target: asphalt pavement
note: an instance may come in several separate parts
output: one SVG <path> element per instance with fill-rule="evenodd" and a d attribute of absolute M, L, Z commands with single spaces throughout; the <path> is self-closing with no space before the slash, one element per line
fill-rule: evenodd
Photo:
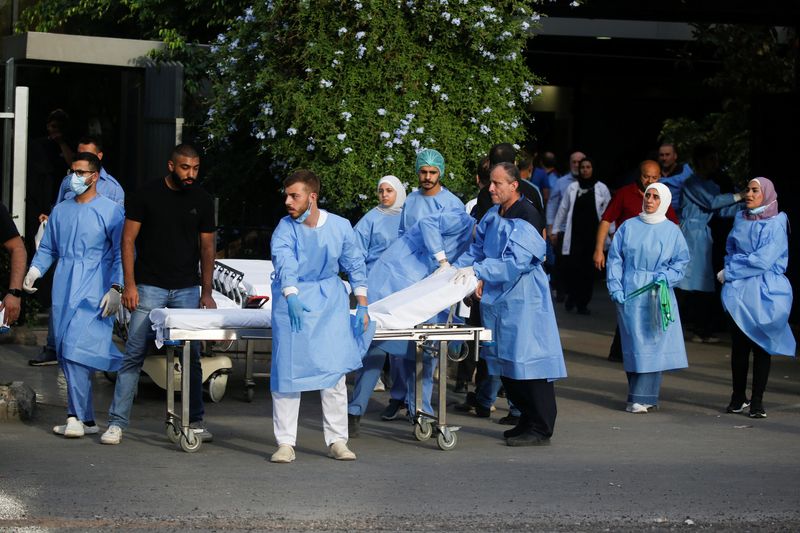
<path fill-rule="evenodd" d="M 665 531 L 677 530 L 800 531 L 800 368 L 794 358 L 774 357 L 765 402 L 768 418 L 761 420 L 723 413 L 730 396 L 729 345 L 725 339 L 718 345 L 687 343 L 690 368 L 664 376 L 659 410 L 638 416 L 624 412 L 627 385 L 621 364 L 606 361 L 616 316 L 598 284 L 590 317 L 557 311 L 569 377 L 556 385 L 559 415 L 550 447 L 511 448 L 504 445 L 497 420 L 508 413 L 503 399 L 489 420 L 454 412 L 451 405 L 464 400 L 463 394 L 448 393 L 448 421 L 462 426 L 455 450 L 440 451 L 433 440 L 418 443 L 406 421 L 383 422 L 378 415 L 388 400 L 388 392 L 374 393 L 360 436 L 349 443 L 359 458 L 351 463 L 328 459 L 322 436 L 319 394 L 303 394 L 296 462 L 284 466 L 268 463 L 274 446 L 267 379 L 258 380 L 254 402 L 243 402 L 243 362 L 238 360 L 224 400 L 206 404 L 206 421 L 215 439 L 193 455 L 179 450 L 164 437 L 165 393 L 153 384 L 141 384 L 130 425 L 119 446 L 101 446 L 98 435 L 71 440 L 52 434 L 52 425 L 65 423 L 64 392 L 56 367 L 28 367 L 38 346 L 0 345 L 0 381 L 25 381 L 38 392 L 41 407 L 34 422 L 0 424 L 0 530 L 41 531 L 101 529 L 157 530 L 350 530 Z M 104 428 L 114 385 L 99 373 L 94 383 L 98 423 Z"/>

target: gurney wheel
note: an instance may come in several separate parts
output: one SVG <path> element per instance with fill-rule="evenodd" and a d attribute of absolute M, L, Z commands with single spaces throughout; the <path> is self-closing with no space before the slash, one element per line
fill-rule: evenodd
<path fill-rule="evenodd" d="M 200 438 L 196 436 L 192 430 L 189 430 L 186 435 L 182 434 L 179 439 L 179 443 L 181 448 L 184 452 L 191 453 L 195 452 L 200 449 L 202 442 Z"/>
<path fill-rule="evenodd" d="M 429 439 L 432 435 L 433 430 L 432 426 L 430 422 L 426 420 L 423 420 L 415 424 L 414 430 L 414 434 L 415 438 L 419 441 L 425 441 Z"/>
<path fill-rule="evenodd" d="M 228 378 L 227 374 L 220 373 L 211 376 L 208 381 L 208 390 L 209 396 L 213 403 L 217 403 L 221 401 L 225 395 Z"/>
<path fill-rule="evenodd" d="M 449 436 L 441 433 L 437 436 L 437 444 L 440 449 L 444 451 L 448 451 L 454 449 L 457 443 L 457 433 L 453 432 L 448 432 Z"/>
<path fill-rule="evenodd" d="M 244 394 L 246 402 L 252 402 L 254 398 L 254 388 L 252 387 L 247 387 Z"/>
<path fill-rule="evenodd" d="M 166 424 L 166 428 L 165 432 L 167 437 L 173 444 L 177 444 L 181 436 L 181 433 L 179 429 L 175 427 L 173 423 L 169 422 Z"/>

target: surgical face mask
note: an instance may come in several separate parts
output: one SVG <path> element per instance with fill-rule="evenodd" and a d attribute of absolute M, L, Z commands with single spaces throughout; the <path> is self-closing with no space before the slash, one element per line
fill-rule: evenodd
<path fill-rule="evenodd" d="M 312 210 L 312 204 L 313 203 L 309 202 L 307 210 L 301 215 L 297 218 L 293 221 L 301 225 L 310 215 Z"/>
<path fill-rule="evenodd" d="M 85 183 L 84 178 L 82 178 L 75 173 L 71 173 L 69 185 L 71 190 L 78 196 L 82 194 L 88 190 L 89 186 Z"/>
<path fill-rule="evenodd" d="M 774 203 L 774 201 L 764 205 L 751 209 L 748 210 L 750 215 L 757 215 L 762 213 L 767 210 L 768 207 Z"/>

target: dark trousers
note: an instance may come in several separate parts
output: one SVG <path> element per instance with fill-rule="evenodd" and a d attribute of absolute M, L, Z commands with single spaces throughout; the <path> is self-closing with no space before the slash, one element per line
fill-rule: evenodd
<path fill-rule="evenodd" d="M 550 438 L 553 434 L 557 411 L 554 387 L 554 383 L 543 379 L 518 380 L 502 376 L 502 381 L 505 388 L 507 397 L 521 411 L 519 424 L 535 434 L 545 438 Z"/>
<path fill-rule="evenodd" d="M 753 373 L 751 395 L 751 402 L 757 405 L 761 404 L 768 379 L 771 363 L 771 356 L 753 341 L 731 320 L 731 331 L 732 345 L 731 364 L 733 389 L 732 402 L 744 402 L 746 398 L 746 389 L 749 366 L 749 357 L 752 350 L 753 356 Z"/>

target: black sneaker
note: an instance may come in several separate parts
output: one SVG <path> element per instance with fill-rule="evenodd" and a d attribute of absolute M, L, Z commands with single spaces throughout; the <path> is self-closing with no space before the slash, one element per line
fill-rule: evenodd
<path fill-rule="evenodd" d="M 519 422 L 520 417 L 519 416 L 511 415 L 510 414 L 504 417 L 503 417 L 498 420 L 498 423 L 502 425 L 507 425 L 516 426 Z"/>
<path fill-rule="evenodd" d="M 746 408 L 750 406 L 750 402 L 746 400 L 742 401 L 737 401 L 732 399 L 726 409 L 726 413 L 733 414 L 738 414 L 742 413 Z"/>
<path fill-rule="evenodd" d="M 754 402 L 750 404 L 749 417 L 752 418 L 767 418 L 767 415 L 764 409 L 762 404 Z"/>
<path fill-rule="evenodd" d="M 51 350 L 44 347 L 37 358 L 29 360 L 28 363 L 31 366 L 48 366 L 57 364 L 57 357 L 55 351 Z"/>
<path fill-rule="evenodd" d="M 348 414 L 348 434 L 350 438 L 356 438 L 360 436 L 360 422 L 361 416 Z"/>
<path fill-rule="evenodd" d="M 390 399 L 389 403 L 380 416 L 382 420 L 389 421 L 394 420 L 398 418 L 400 409 L 405 403 L 401 400 Z"/>

